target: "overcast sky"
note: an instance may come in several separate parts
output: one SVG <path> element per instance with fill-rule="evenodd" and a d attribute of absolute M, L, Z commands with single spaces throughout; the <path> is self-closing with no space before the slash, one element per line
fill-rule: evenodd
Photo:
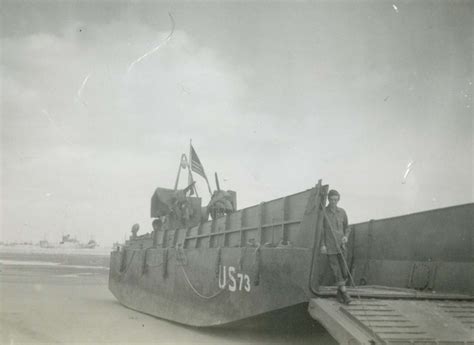
<path fill-rule="evenodd" d="M 86 1 L 1 1 L 1 241 L 60 240 L 61 234 L 70 234 L 85 242 L 92 236 L 104 246 L 123 239 L 133 223 L 140 223 L 143 231 L 150 231 L 149 204 L 154 187 L 173 187 L 181 153 L 188 151 L 190 137 L 212 182 L 214 170 L 219 173 L 222 188 L 237 190 L 239 208 L 312 188 L 319 178 L 342 193 L 341 203 L 352 223 L 474 201 L 472 102 L 473 78 L 473 1 L 360 2 L 214 2 L 193 3 Z M 198 189 L 208 201 L 205 182 L 198 178 Z M 161 44 L 159 48 L 136 63 L 132 63 Z M 168 41 L 173 24 L 170 13 L 176 27 Z"/>

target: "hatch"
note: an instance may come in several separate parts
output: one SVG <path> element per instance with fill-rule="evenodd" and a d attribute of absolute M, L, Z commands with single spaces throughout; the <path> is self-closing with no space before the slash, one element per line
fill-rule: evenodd
<path fill-rule="evenodd" d="M 470 301 L 436 300 L 400 300 L 357 298 L 349 305 L 342 305 L 332 298 L 312 298 L 309 304 L 309 312 L 311 316 L 323 325 L 340 344 L 373 344 L 400 345 L 405 344 L 422 345 L 474 344 L 474 302 Z"/>

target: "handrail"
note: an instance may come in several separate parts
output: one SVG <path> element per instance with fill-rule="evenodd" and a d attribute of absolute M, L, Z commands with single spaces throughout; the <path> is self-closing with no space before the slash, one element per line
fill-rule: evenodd
<path fill-rule="evenodd" d="M 188 240 L 198 238 L 213 236 L 215 236 L 223 234 L 233 233 L 237 232 L 244 231 L 256 230 L 260 228 L 258 225 L 257 226 L 253 226 L 223 231 L 196 235 L 187 237 L 184 239 Z M 301 220 L 290 220 L 288 221 L 271 223 L 263 224 L 261 229 L 266 228 L 280 226 L 284 225 L 301 223 Z"/>
<path fill-rule="evenodd" d="M 321 227 L 322 229 L 322 223 L 320 220 L 320 207 L 321 203 L 319 199 L 319 202 L 316 202 L 318 213 L 316 220 L 316 226 L 311 259 L 309 279 L 309 289 L 314 295 L 319 297 L 323 297 L 318 291 L 314 289 L 312 284 L 313 278 L 314 266 L 316 254 L 319 254 L 319 243 L 315 243 L 321 239 L 318 236 L 318 231 L 321 232 L 321 229 L 318 229 L 318 224 L 319 226 L 321 222 Z M 323 181 L 319 180 L 317 186 L 317 193 L 314 198 L 320 198 L 320 194 Z"/>

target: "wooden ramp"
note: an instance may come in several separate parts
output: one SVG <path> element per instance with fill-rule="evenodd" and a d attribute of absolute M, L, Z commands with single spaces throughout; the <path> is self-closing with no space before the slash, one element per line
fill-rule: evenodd
<path fill-rule="evenodd" d="M 474 302 L 445 300 L 432 301 L 424 300 L 400 300 L 357 298 L 349 305 L 342 305 L 333 298 L 315 298 L 310 300 L 309 307 L 309 312 L 312 317 L 322 324 L 339 343 L 354 345 L 358 344 L 417 345 L 474 345 Z"/>

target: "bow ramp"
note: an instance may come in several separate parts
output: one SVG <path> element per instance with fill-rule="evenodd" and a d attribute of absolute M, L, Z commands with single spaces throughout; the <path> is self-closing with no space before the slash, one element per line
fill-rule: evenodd
<path fill-rule="evenodd" d="M 440 300 L 402 300 L 362 298 L 354 300 L 350 305 L 342 305 L 332 298 L 315 298 L 310 300 L 309 307 L 309 312 L 313 318 L 320 322 L 340 344 L 347 344 L 354 345 L 358 344 L 415 345 L 446 345 L 451 344 L 462 345 L 474 345 L 474 301 Z"/>

